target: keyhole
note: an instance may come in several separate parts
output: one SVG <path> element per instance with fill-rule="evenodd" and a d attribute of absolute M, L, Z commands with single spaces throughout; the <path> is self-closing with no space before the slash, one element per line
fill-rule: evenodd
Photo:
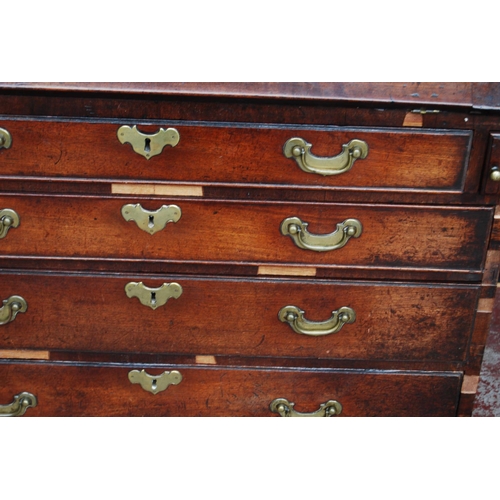
<path fill-rule="evenodd" d="M 145 145 L 144 150 L 147 154 L 148 153 L 151 151 L 150 145 L 151 139 L 147 138 L 145 140 Z"/>
<path fill-rule="evenodd" d="M 153 379 L 152 384 L 152 389 L 155 390 L 156 390 L 157 386 L 157 379 Z"/>
<path fill-rule="evenodd" d="M 151 292 L 151 304 L 154 305 L 156 304 L 156 292 Z"/>
<path fill-rule="evenodd" d="M 149 228 L 153 228 L 154 226 L 154 216 L 152 215 L 150 215 L 149 218 L 148 226 Z"/>

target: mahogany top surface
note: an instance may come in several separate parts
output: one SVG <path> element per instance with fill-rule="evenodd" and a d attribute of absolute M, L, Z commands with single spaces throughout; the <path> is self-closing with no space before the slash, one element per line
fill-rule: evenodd
<path fill-rule="evenodd" d="M 97 82 L 0 82 L 0 91 L 8 89 L 34 91 L 79 92 L 96 92 L 142 94 L 170 96 L 236 98 L 299 99 L 325 101 L 351 101 L 367 103 L 399 103 L 421 105 L 454 106 L 485 109 L 500 109 L 500 83 L 448 83 L 430 82 L 365 83 L 357 82 L 353 83 L 327 82 L 313 83 L 303 82 L 271 83 L 255 82 L 248 83 L 240 82 L 223 83 L 219 82 L 204 83 L 186 82 L 182 83 L 168 82 L 113 82 L 109 83 Z"/>

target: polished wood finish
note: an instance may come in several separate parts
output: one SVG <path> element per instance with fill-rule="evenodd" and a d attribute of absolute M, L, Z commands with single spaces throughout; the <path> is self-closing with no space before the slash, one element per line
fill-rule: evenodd
<path fill-rule="evenodd" d="M 208 184 L 268 184 L 291 187 L 296 186 L 335 187 L 380 188 L 406 190 L 462 191 L 472 138 L 470 131 L 437 131 L 379 130 L 324 127 L 320 129 L 266 126 L 223 126 L 216 124 L 186 126 L 183 122 L 134 123 L 143 133 L 154 133 L 161 127 L 175 127 L 180 135 L 180 143 L 174 147 L 166 146 L 162 153 L 148 160 L 134 152 L 129 144 L 121 144 L 117 137 L 117 130 L 124 122 L 106 123 L 98 122 L 9 120 L 0 118 L 0 126 L 8 130 L 13 138 L 13 146 L 8 150 L 0 151 L 2 166 L 1 176 L 12 176 L 58 178 L 87 178 L 123 180 L 137 179 L 153 181 L 202 182 Z M 282 145 L 291 137 L 301 137 L 313 144 L 312 153 L 321 156 L 334 156 L 342 152 L 342 145 L 353 139 L 364 140 L 369 146 L 368 158 L 356 161 L 349 173 L 327 177 L 303 172 L 292 159 L 285 158 Z"/>
<path fill-rule="evenodd" d="M 306 83 L 302 82 L 284 83 L 271 82 L 261 83 L 244 83 L 240 82 L 226 83 L 160 83 L 139 82 L 129 83 L 90 83 L 47 82 L 43 83 L 0 83 L 2 87 L 18 90 L 24 88 L 28 90 L 92 92 L 98 90 L 102 92 L 131 94 L 189 96 L 215 96 L 239 98 L 267 98 L 342 101 L 361 101 L 367 103 L 375 102 L 420 103 L 441 105 L 450 104 L 461 106 L 472 106 L 474 102 L 481 103 L 491 101 L 491 93 L 497 91 L 498 84 L 444 83 L 339 83 Z"/>
<path fill-rule="evenodd" d="M 462 376 L 458 373 L 421 373 L 318 370 L 254 369 L 155 365 L 150 367 L 142 365 L 114 366 L 82 364 L 70 365 L 51 363 L 5 363 L 0 360 L 0 378 L 7 383 L 0 385 L 0 402 L 10 402 L 15 394 L 25 391 L 37 394 L 38 407 L 28 409 L 25 416 L 79 416 L 83 415 L 120 416 L 232 416 L 279 416 L 269 411 L 269 405 L 274 399 L 284 397 L 295 404 L 295 410 L 303 412 L 315 412 L 326 400 L 337 399 L 343 406 L 342 416 L 453 416 L 456 411 Z M 181 372 L 183 379 L 178 385 L 171 386 L 165 391 L 154 395 L 129 382 L 128 373 L 131 369 L 144 369 L 152 375 L 175 369 Z"/>
<path fill-rule="evenodd" d="M 463 361 L 473 325 L 473 315 L 478 302 L 479 286 L 366 283 L 296 280 L 193 278 L 166 275 L 161 279 L 138 275 L 114 277 L 63 275 L 51 274 L 0 275 L 4 295 L 20 295 L 28 302 L 28 312 L 17 316 L 15 321 L 3 327 L 0 348 L 45 349 L 52 350 L 174 353 L 178 354 L 262 356 L 334 359 Z M 324 321 L 330 318 L 332 311 L 344 306 L 352 307 L 356 313 L 356 322 L 346 325 L 337 333 L 322 337 L 311 337 L 295 333 L 289 326 L 278 319 L 278 311 L 286 305 L 296 305 L 306 312 L 305 317 L 312 321 Z M 127 298 L 124 285 L 132 281 L 154 288 L 164 283 L 177 282 L 183 287 L 182 295 L 155 310 L 143 305 L 135 298 Z"/>
<path fill-rule="evenodd" d="M 290 263 L 323 266 L 361 266 L 380 268 L 479 270 L 484 262 L 484 242 L 488 237 L 494 210 L 490 208 L 470 208 L 381 205 L 317 204 L 241 202 L 171 198 L 167 199 L 157 198 L 89 197 L 7 196 L 0 196 L 0 207 L 14 209 L 21 218 L 21 225 L 10 233 L 0 244 L 0 255 L 142 260 L 212 262 L 246 262 L 256 264 Z M 336 230 L 336 224 L 351 218 L 357 218 L 364 225 L 360 238 L 351 238 L 343 248 L 328 252 L 315 252 L 298 248 L 290 238 L 279 233 L 282 220 L 295 216 L 309 223 L 308 231 L 315 234 L 329 234 Z M 125 221 L 121 213 L 123 205 L 138 203 L 147 210 L 156 210 L 163 205 L 177 204 L 183 214 L 177 223 L 170 223 L 161 231 L 152 235 L 138 228 L 135 223 Z"/>
<path fill-rule="evenodd" d="M 0 126 L 12 132 L 13 147 L 0 149 L 0 208 L 16 209 L 22 223 L 0 240 L 0 300 L 19 293 L 28 301 L 28 310 L 0 329 L 0 402 L 7 405 L 18 392 L 31 391 L 40 399 L 25 415 L 229 415 L 270 416 L 269 403 L 279 396 L 295 402 L 297 411 L 312 412 L 328 399 L 338 399 L 344 406 L 343 416 L 370 415 L 438 416 L 471 415 L 500 267 L 499 186 L 489 175 L 500 160 L 500 84 L 483 83 L 288 83 L 174 84 L 0 83 Z M 308 174 L 283 155 L 284 142 L 295 135 L 312 142 L 314 155 L 333 156 L 353 137 L 368 141 L 369 155 L 344 174 L 327 177 Z M 360 219 L 364 233 L 336 251 L 320 253 L 298 249 L 290 238 L 279 234 L 282 220 L 293 215 L 303 219 L 312 234 L 328 234 L 347 217 Z M 310 321 L 325 321 L 333 310 L 346 305 L 355 308 L 358 319 L 330 336 L 315 338 L 297 334 L 277 317 L 283 305 L 298 305 Z M 180 131 L 180 143 L 148 161 L 117 140 L 116 130 L 125 123 L 151 134 L 162 126 L 174 126 Z M 164 204 L 178 204 L 183 212 L 180 221 L 151 236 L 121 216 L 121 207 L 132 202 L 152 211 Z M 131 280 L 151 286 L 173 281 L 182 284 L 184 294 L 154 311 L 125 296 L 124 287 Z M 128 370 L 145 368 L 150 374 L 176 368 L 184 374 L 182 383 L 154 396 L 127 381 Z"/>

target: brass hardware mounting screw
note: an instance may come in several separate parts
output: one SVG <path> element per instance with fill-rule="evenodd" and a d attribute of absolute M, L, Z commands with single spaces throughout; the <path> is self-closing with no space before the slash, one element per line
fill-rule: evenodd
<path fill-rule="evenodd" d="M 5 216 L 2 220 L 2 224 L 7 227 L 10 227 L 13 223 L 14 222 L 12 218 L 8 216 Z"/>
<path fill-rule="evenodd" d="M 356 158 L 356 159 L 361 157 L 361 152 L 360 148 L 354 148 L 351 153 L 354 158 Z"/>

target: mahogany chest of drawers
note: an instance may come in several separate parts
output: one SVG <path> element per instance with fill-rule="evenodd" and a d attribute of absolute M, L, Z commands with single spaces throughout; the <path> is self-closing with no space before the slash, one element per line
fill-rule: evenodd
<path fill-rule="evenodd" d="M 0 415 L 57 416 L 441 416 L 471 415 L 494 298 L 500 257 L 496 216 L 500 170 L 500 86 L 489 84 L 0 84 Z"/>

